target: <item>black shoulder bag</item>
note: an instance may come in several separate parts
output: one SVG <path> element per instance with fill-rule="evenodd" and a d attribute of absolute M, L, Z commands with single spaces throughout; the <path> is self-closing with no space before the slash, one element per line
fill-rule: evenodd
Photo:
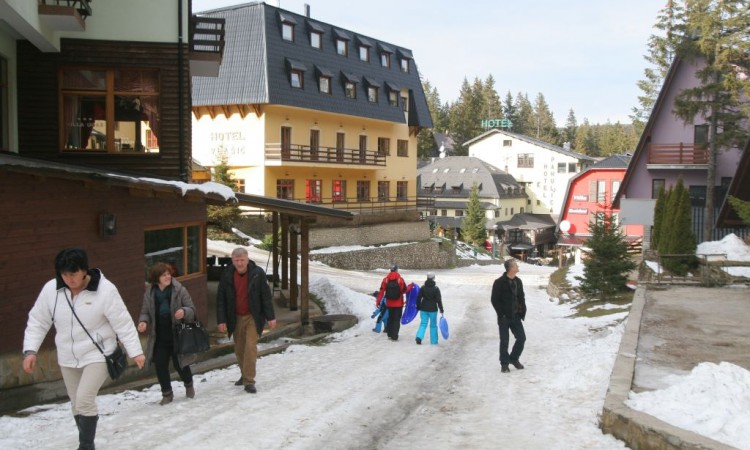
<path fill-rule="evenodd" d="M 121 376 L 127 367 L 127 362 L 125 354 L 120 344 L 119 338 L 117 338 L 117 344 L 115 350 L 110 355 L 106 355 L 100 346 L 93 338 L 78 317 L 66 293 L 66 300 L 69 305 L 74 316 L 83 329 L 97 348 L 105 358 L 109 375 L 112 380 L 115 380 Z"/>
<path fill-rule="evenodd" d="M 175 325 L 175 333 L 176 337 L 175 344 L 175 350 L 177 354 L 182 355 L 201 353 L 209 350 L 210 346 L 209 341 L 209 336 L 208 332 L 198 320 L 191 323 L 186 323 L 183 321 Z"/>

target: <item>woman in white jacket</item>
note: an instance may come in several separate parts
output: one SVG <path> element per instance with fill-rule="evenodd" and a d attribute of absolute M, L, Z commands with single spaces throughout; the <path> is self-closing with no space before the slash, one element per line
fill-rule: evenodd
<path fill-rule="evenodd" d="M 36 364 L 36 354 L 53 323 L 56 330 L 55 342 L 58 361 L 79 432 L 79 449 L 94 449 L 94 440 L 98 418 L 96 399 L 99 390 L 109 375 L 104 357 L 81 325 L 85 327 L 106 354 L 113 353 L 119 337 L 127 352 L 139 368 L 143 367 L 145 359 L 133 321 L 116 287 L 104 277 L 99 269 L 89 269 L 85 250 L 72 248 L 61 251 L 55 258 L 56 277 L 45 284 L 29 314 L 23 345 L 24 353 L 23 370 L 32 374 Z M 80 322 L 73 315 L 73 309 Z"/>

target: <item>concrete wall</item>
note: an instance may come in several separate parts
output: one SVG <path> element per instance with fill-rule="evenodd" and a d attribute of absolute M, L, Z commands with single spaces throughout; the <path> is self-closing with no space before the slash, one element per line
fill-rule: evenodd
<path fill-rule="evenodd" d="M 390 243 L 423 241 L 431 237 L 428 221 L 418 221 L 416 222 L 395 222 L 380 224 L 372 224 L 365 226 L 343 227 L 323 227 L 310 229 L 310 249 L 336 246 L 369 245 L 386 244 Z M 388 267 L 389 265 L 379 267 Z"/>

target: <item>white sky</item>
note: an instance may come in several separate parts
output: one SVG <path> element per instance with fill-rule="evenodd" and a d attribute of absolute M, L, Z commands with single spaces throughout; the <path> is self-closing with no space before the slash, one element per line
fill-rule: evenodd
<path fill-rule="evenodd" d="M 483 79 L 492 74 L 501 98 L 510 90 L 514 98 L 519 91 L 527 93 L 532 103 L 538 92 L 543 93 L 559 126 L 563 126 L 570 109 L 574 109 L 579 125 L 586 117 L 593 123 L 615 122 L 630 123 L 629 116 L 640 92 L 636 86 L 647 64 L 643 57 L 658 11 L 664 6 L 665 0 L 612 0 L 602 1 L 580 0 L 539 0 L 535 1 L 479 0 L 468 2 L 441 0 L 383 0 L 362 4 L 341 0 L 280 0 L 280 7 L 304 15 L 304 3 L 309 4 L 313 18 L 412 50 L 420 73 L 437 88 L 443 102 L 456 100 L 464 77 L 472 82 L 475 77 Z M 193 0 L 194 12 L 248 2 L 239 0 Z"/>
<path fill-rule="evenodd" d="M 573 304 L 550 299 L 544 289 L 554 268 L 520 264 L 529 310 L 525 324 L 528 340 L 522 359 L 527 369 L 500 374 L 496 317 L 489 303 L 491 284 L 500 273 L 499 266 L 479 266 L 435 271 L 451 332 L 449 340 L 440 340 L 439 346 L 415 345 L 413 338 L 419 321 L 402 326 L 398 343 L 372 332 L 374 300 L 368 293 L 376 290 L 386 270 L 344 271 L 313 262 L 311 266 L 311 291 L 324 301 L 330 313 L 355 314 L 361 322 L 320 346 L 292 346 L 285 352 L 258 360 L 257 395 L 246 394 L 232 383 L 240 376 L 236 365 L 196 376 L 196 399 L 185 399 L 181 383 L 173 382 L 176 400 L 167 407 L 157 405 L 161 396 L 158 384 L 144 390 L 99 396 L 100 417 L 96 444 L 103 449 L 160 448 L 280 449 L 423 448 L 428 439 L 434 448 L 497 448 L 500 437 L 508 448 L 581 449 L 623 449 L 624 444 L 599 430 L 598 419 L 623 330 L 622 320 L 628 313 L 616 312 L 596 318 L 572 318 Z M 713 437 L 740 448 L 750 449 L 747 427 L 750 423 L 750 372 L 735 366 L 701 364 L 689 375 L 666 380 L 669 387 L 646 395 L 631 395 L 632 406 L 681 427 Z M 29 408 L 27 418 L 0 416 L 0 449 L 49 448 L 74 448 L 78 440 L 68 402 Z M 402 270 L 406 282 L 424 282 L 425 272 Z M 267 254 L 251 249 L 251 257 L 262 265 Z M 220 251 L 221 245 L 212 240 L 210 247 Z"/>

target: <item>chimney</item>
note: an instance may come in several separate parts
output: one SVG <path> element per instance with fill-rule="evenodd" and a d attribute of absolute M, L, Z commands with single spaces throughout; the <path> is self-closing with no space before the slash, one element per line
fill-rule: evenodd
<path fill-rule="evenodd" d="M 310 18 L 310 5 L 308 4 L 304 4 L 305 17 Z"/>

